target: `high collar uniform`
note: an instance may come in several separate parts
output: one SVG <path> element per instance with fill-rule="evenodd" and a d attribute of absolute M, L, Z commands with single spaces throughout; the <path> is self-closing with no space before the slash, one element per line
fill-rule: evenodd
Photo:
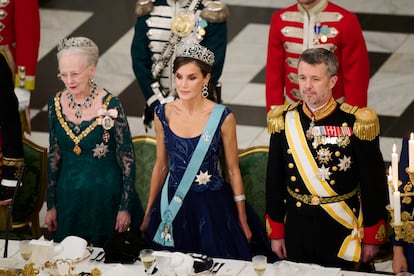
<path fill-rule="evenodd" d="M 352 268 L 357 261 L 350 261 L 343 257 L 338 257 L 340 249 L 346 237 L 350 235 L 360 243 L 379 244 L 385 242 L 385 221 L 387 213 L 385 207 L 387 200 L 385 166 L 379 147 L 377 116 L 373 110 L 366 108 L 362 109 L 346 104 L 339 105 L 331 98 L 330 102 L 320 110 L 313 113 L 301 102 L 286 108 L 274 109 L 274 113 L 269 115 L 269 123 L 276 122 L 273 126 L 271 135 L 267 173 L 266 210 L 266 218 L 268 234 L 271 239 L 285 238 L 288 258 L 295 261 L 317 263 L 323 265 Z M 292 146 L 288 133 L 288 114 L 298 114 L 294 126 L 305 137 L 297 147 Z M 341 216 L 334 209 L 334 204 L 342 204 L 350 214 L 344 217 L 353 217 L 350 223 L 345 223 Z M 314 124 L 310 135 L 306 139 L 307 130 Z M 316 165 L 309 170 L 305 161 Z M 308 149 L 309 155 L 305 157 L 303 149 Z M 359 260 L 358 251 L 354 257 Z M 299 157 L 294 156 L 299 152 Z M 320 188 L 318 182 L 322 183 Z M 298 157 L 302 162 L 298 162 Z"/>

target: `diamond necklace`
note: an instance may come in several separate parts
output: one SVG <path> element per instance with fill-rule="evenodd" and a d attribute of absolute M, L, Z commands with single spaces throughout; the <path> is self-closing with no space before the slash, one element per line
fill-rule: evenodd
<path fill-rule="evenodd" d="M 92 100 L 98 95 L 97 88 L 96 90 L 97 86 L 95 82 L 92 86 L 92 90 L 88 97 L 85 99 L 83 103 L 78 103 L 73 99 L 73 95 L 68 90 L 67 97 L 69 101 L 69 104 L 68 104 L 70 108 L 75 109 L 76 107 L 75 116 L 75 117 L 79 119 L 82 118 L 82 114 L 81 109 L 82 106 L 86 108 L 90 108 L 92 104 Z"/>

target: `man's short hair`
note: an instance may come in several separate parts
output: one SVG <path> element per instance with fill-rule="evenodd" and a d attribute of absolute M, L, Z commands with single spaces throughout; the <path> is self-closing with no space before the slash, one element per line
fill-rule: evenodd
<path fill-rule="evenodd" d="M 317 65 L 323 63 L 327 65 L 327 72 L 329 77 L 335 76 L 337 73 L 338 66 L 338 62 L 336 57 L 333 52 L 330 51 L 323 48 L 309 48 L 311 49 L 306 49 L 301 55 L 299 59 L 298 64 L 302 61 L 312 65 Z"/>

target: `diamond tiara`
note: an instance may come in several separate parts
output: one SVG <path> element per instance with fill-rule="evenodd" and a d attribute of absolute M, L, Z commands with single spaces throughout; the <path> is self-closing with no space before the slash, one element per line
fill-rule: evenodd
<path fill-rule="evenodd" d="M 95 45 L 93 41 L 85 37 L 72 37 L 70 38 L 64 38 L 60 40 L 57 46 L 57 48 L 58 52 L 64 49 L 70 48 L 73 47 L 77 47 L 81 48 L 88 47 L 94 47 L 94 45 Z"/>
<path fill-rule="evenodd" d="M 214 57 L 214 53 L 205 47 L 197 43 L 192 42 L 179 42 L 176 46 L 176 57 L 186 57 L 196 59 L 211 66 L 213 65 L 215 56 Z"/>

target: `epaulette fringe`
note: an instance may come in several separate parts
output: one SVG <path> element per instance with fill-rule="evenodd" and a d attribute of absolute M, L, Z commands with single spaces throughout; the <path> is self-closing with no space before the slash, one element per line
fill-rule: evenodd
<path fill-rule="evenodd" d="M 362 140 L 373 141 L 380 133 L 380 128 L 379 119 L 374 109 L 366 107 L 364 108 L 359 108 L 346 104 L 342 104 L 340 108 L 344 111 L 355 115 L 356 119 L 353 128 L 353 132 L 355 136 Z"/>
<path fill-rule="evenodd" d="M 268 133 L 271 134 L 276 133 L 280 133 L 284 128 L 284 118 L 283 113 L 286 107 L 288 106 L 282 105 L 278 105 L 276 106 L 272 106 L 271 110 L 267 113 L 267 119 Z"/>
<path fill-rule="evenodd" d="M 380 126 L 378 117 L 376 113 L 373 109 L 369 108 L 364 108 L 358 110 L 355 115 L 356 117 L 356 121 L 354 125 L 354 132 L 357 137 L 362 140 L 366 140 L 371 141 L 375 139 L 379 135 L 380 131 Z"/>

